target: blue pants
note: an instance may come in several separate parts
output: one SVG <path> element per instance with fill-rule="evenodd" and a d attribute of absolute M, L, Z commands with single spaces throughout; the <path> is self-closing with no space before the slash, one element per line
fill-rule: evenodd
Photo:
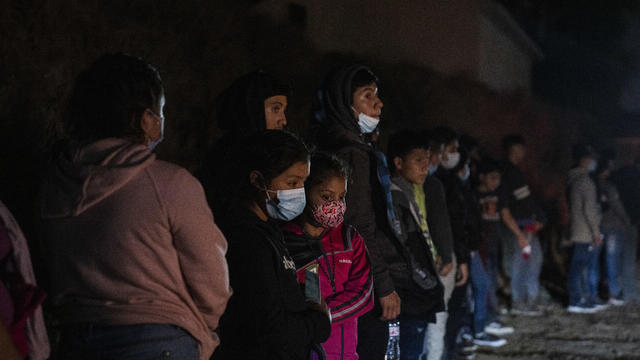
<path fill-rule="evenodd" d="M 599 246 L 593 246 L 591 252 L 590 251 L 592 258 L 589 263 L 587 273 L 587 290 L 588 288 L 587 299 L 593 302 L 598 298 L 598 286 L 600 279 L 600 255 L 602 251 L 603 246 L 601 245 Z"/>
<path fill-rule="evenodd" d="M 474 333 L 477 334 L 483 332 L 486 325 L 487 317 L 487 304 L 489 285 L 489 281 L 487 273 L 477 252 L 471 252 L 471 266 L 470 270 L 474 304 L 473 321 Z"/>
<path fill-rule="evenodd" d="M 427 321 L 403 316 L 400 319 L 400 360 L 418 360 L 425 351 L 424 347 L 427 327 L 429 323 Z"/>
<path fill-rule="evenodd" d="M 511 287 L 512 291 L 512 300 L 514 303 L 519 302 L 531 302 L 536 300 L 539 292 L 539 277 L 542 265 L 542 251 L 538 237 L 534 235 L 530 236 L 531 253 L 528 259 L 523 258 L 522 251 L 517 241 L 514 241 L 514 251 L 513 255 Z"/>
<path fill-rule="evenodd" d="M 634 226 L 629 234 L 628 232 L 623 245 L 622 258 L 622 289 L 624 301 L 640 302 L 640 297 L 638 296 L 637 289 L 636 258 L 638 242 L 638 231 L 637 226 Z"/>
<path fill-rule="evenodd" d="M 609 288 L 609 295 L 616 298 L 620 297 L 621 293 L 621 280 L 620 282 L 622 259 L 622 247 L 626 240 L 626 232 L 611 228 L 603 228 L 602 231 L 604 235 L 604 242 L 605 262 L 607 277 Z M 600 269 L 599 262 L 596 262 L 598 266 L 594 266 L 590 272 L 590 283 L 592 295 L 597 293 L 597 282 L 600 278 Z M 595 282 L 595 293 L 593 288 Z"/>
<path fill-rule="evenodd" d="M 180 359 L 189 360 L 199 360 L 200 355 L 197 341 L 185 330 L 176 326 L 165 324 L 143 324 L 116 326 L 110 326 L 86 324 L 71 325 L 63 329 L 58 358 L 73 360 L 77 359 L 112 360 Z"/>
<path fill-rule="evenodd" d="M 587 272 L 596 258 L 594 255 L 594 248 L 592 244 L 588 243 L 575 243 L 573 246 L 573 251 L 570 268 L 568 276 L 569 304 L 571 306 L 579 305 L 592 302 L 587 277 Z"/>

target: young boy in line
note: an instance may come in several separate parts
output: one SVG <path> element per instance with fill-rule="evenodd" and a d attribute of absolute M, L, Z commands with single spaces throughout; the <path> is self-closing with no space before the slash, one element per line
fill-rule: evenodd
<path fill-rule="evenodd" d="M 395 245 L 400 255 L 389 261 L 396 287 L 402 300 L 400 319 L 400 349 L 401 359 L 417 359 L 428 350 L 424 348 L 427 325 L 436 321 L 436 314 L 445 310 L 443 288 L 438 275 L 436 264 L 437 252 L 429 231 L 423 186 L 428 174 L 430 152 L 423 139 L 414 132 L 404 130 L 395 134 L 390 138 L 388 146 L 388 158 L 393 166 L 391 188 L 395 212 L 400 224 Z"/>

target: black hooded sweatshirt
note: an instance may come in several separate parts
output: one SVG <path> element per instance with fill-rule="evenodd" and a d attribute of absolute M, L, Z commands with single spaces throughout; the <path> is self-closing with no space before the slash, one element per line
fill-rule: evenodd
<path fill-rule="evenodd" d="M 266 121 L 264 109 L 264 102 L 267 98 L 278 95 L 289 96 L 290 88 L 271 75 L 262 71 L 254 71 L 235 80 L 233 84 L 219 94 L 216 100 L 216 115 L 218 128 L 224 131 L 224 136 L 217 141 L 206 154 L 197 176 L 205 190 L 209 204 L 216 218 L 222 215 L 220 209 L 226 209 L 228 205 L 226 196 L 226 192 L 230 171 L 239 157 L 240 146 L 247 137 L 254 133 L 266 130 Z"/>
<path fill-rule="evenodd" d="M 359 70 L 371 71 L 365 66 L 354 65 L 339 69 L 330 74 L 326 80 L 322 92 L 322 103 L 325 116 L 319 121 L 312 124 L 313 138 L 320 149 L 335 154 L 350 164 L 353 171 L 346 198 L 347 208 L 345 216 L 345 222 L 353 225 L 361 234 L 369 251 L 374 281 L 374 286 L 377 297 L 384 297 L 396 291 L 385 258 L 388 249 L 393 246 L 389 239 L 392 233 L 386 214 L 385 193 L 378 179 L 376 158 L 373 148 L 366 143 L 351 109 L 352 103 L 352 79 Z"/>
<path fill-rule="evenodd" d="M 230 282 L 234 292 L 220 321 L 219 333 L 221 342 L 213 357 L 214 360 L 257 359 L 308 359 L 312 344 L 319 344 L 327 340 L 330 334 L 331 326 L 328 316 L 310 308 L 297 281 L 295 264 L 285 247 L 283 234 L 278 225 L 271 221 L 265 222 L 248 210 L 241 209 L 232 211 L 234 215 L 226 218 L 234 220 L 220 226 L 228 241 L 227 261 L 230 275 Z"/>

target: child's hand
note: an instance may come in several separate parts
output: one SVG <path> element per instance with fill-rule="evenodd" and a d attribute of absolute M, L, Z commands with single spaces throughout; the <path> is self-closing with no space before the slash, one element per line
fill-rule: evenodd
<path fill-rule="evenodd" d="M 441 267 L 439 272 L 440 274 L 440 276 L 444 277 L 448 275 L 453 268 L 453 264 L 451 262 Z"/>
<path fill-rule="evenodd" d="M 467 282 L 468 278 L 468 268 L 467 264 L 462 263 L 464 264 L 460 264 L 458 268 L 458 272 L 456 274 L 456 279 L 458 280 L 455 285 L 456 286 L 461 286 L 465 284 Z"/>

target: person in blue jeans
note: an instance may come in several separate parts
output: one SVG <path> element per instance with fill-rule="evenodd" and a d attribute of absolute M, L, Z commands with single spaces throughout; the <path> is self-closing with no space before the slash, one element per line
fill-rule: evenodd
<path fill-rule="evenodd" d="M 613 161 L 609 159 L 610 160 L 602 161 L 596 172 L 601 203 L 603 212 L 601 224 L 601 230 L 604 237 L 604 245 L 607 280 L 609 288 L 609 304 L 614 305 L 621 305 L 624 303 L 621 298 L 622 294 L 621 279 L 622 253 L 623 245 L 629 242 L 628 233 L 632 225 L 630 218 L 627 213 L 622 202 L 618 191 L 616 187 L 609 179 L 614 166 Z M 594 266 L 590 273 L 592 292 L 597 289 L 597 281 L 600 277 L 600 266 Z"/>
<path fill-rule="evenodd" d="M 569 173 L 568 178 L 569 203 L 570 211 L 570 238 L 574 246 L 568 279 L 569 301 L 568 311 L 572 313 L 592 313 L 599 310 L 595 305 L 586 279 L 587 271 L 595 265 L 597 248 L 602 244 L 602 236 L 600 232 L 601 211 L 597 196 L 596 184 L 589 174 L 596 170 L 597 163 L 595 151 L 589 145 L 576 145 L 573 150 L 573 154 L 576 165 Z"/>

